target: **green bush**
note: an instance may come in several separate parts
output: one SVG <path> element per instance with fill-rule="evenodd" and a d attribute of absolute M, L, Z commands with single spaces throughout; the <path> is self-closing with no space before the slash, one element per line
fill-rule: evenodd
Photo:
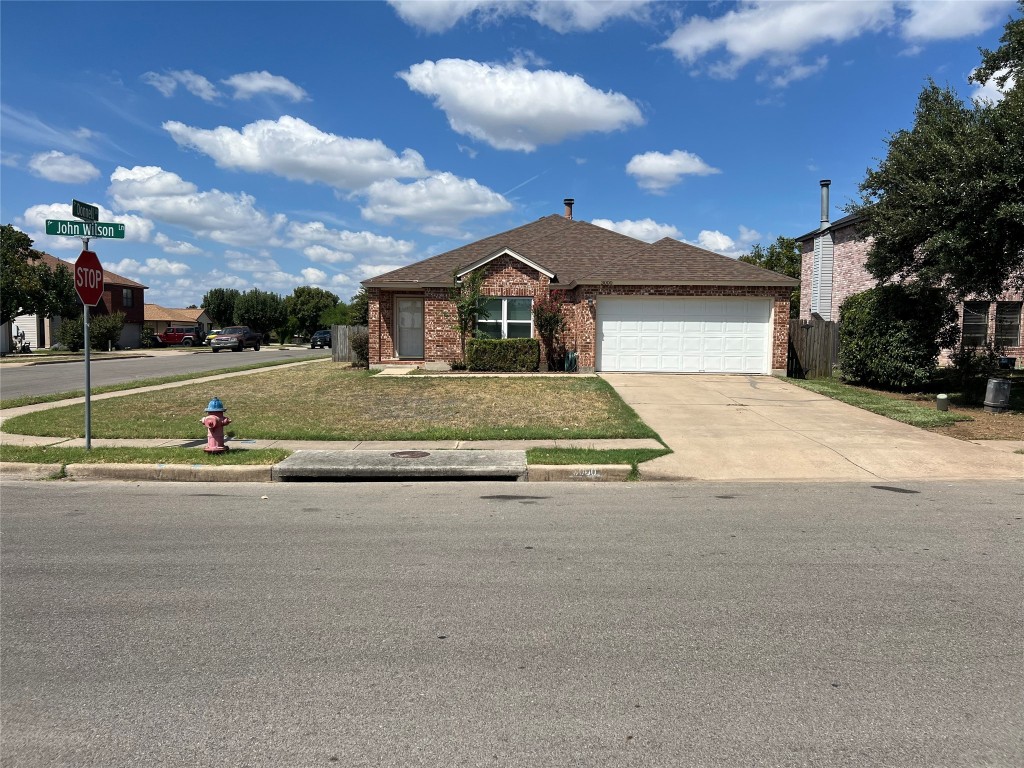
<path fill-rule="evenodd" d="M 359 366 L 367 366 L 369 358 L 369 335 L 367 330 L 363 328 L 353 328 L 349 334 L 349 345 L 355 359 L 353 364 Z"/>
<path fill-rule="evenodd" d="M 467 366 L 470 371 L 530 372 L 539 370 L 540 352 L 540 342 L 536 339 L 471 339 L 467 345 Z"/>
<path fill-rule="evenodd" d="M 909 390 L 926 384 L 935 376 L 940 348 L 952 346 L 958 335 L 956 310 L 947 293 L 939 289 L 912 284 L 893 284 L 876 287 L 849 297 L 843 302 L 840 311 L 840 363 L 842 378 L 850 382 L 890 389 Z"/>
<path fill-rule="evenodd" d="M 69 351 L 76 352 L 82 349 L 84 342 L 84 334 L 83 319 L 81 315 L 67 317 L 63 317 L 59 326 L 57 333 L 57 338 L 60 344 Z"/>
<path fill-rule="evenodd" d="M 90 346 L 94 349 L 103 351 L 114 348 L 119 345 L 121 334 L 124 328 L 125 316 L 122 312 L 105 315 L 94 315 L 90 317 Z"/>

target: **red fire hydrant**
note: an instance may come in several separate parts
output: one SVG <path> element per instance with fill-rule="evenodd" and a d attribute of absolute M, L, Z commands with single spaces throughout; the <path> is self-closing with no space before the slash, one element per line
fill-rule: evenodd
<path fill-rule="evenodd" d="M 201 421 L 208 431 L 207 444 L 203 451 L 210 453 L 221 453 L 230 450 L 224 443 L 224 427 L 232 421 L 224 415 L 226 409 L 220 398 L 214 397 L 209 403 L 206 410 L 207 414 Z"/>

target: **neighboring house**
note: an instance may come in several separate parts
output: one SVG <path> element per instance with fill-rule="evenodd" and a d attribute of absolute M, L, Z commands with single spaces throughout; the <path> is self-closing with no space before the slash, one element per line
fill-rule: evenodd
<path fill-rule="evenodd" d="M 818 228 L 797 238 L 802 253 L 800 319 L 809 320 L 815 313 L 825 320 L 839 320 L 839 309 L 847 297 L 875 286 L 877 281 L 866 271 L 865 264 L 872 241 L 870 237 L 863 237 L 857 229 L 863 217 L 851 214 L 834 222 L 829 222 L 829 180 L 821 180 L 821 220 Z M 1021 334 L 1021 327 L 1024 320 L 1024 295 L 1019 292 L 1005 292 L 993 300 L 968 300 L 958 305 L 962 337 L 964 345 L 981 346 L 989 342 L 1008 356 L 1024 358 L 1024 345 Z"/>
<path fill-rule="evenodd" d="M 572 218 L 573 200 L 567 198 L 565 216 L 553 215 L 364 281 L 369 300 L 370 365 L 377 367 L 392 364 L 413 364 L 441 368 L 461 359 L 461 345 L 451 293 L 454 275 L 461 278 L 477 269 L 486 271 L 482 291 L 489 296 L 489 317 L 478 324 L 478 334 L 498 338 L 535 337 L 532 303 L 552 292 L 564 298 L 567 327 L 561 337 L 567 349 L 577 353 L 580 370 L 617 371 L 748 373 L 763 374 L 786 370 L 789 302 L 796 280 L 667 237 L 651 244 Z"/>
<path fill-rule="evenodd" d="M 178 308 L 167 308 L 154 304 L 146 304 L 144 310 L 144 318 L 145 326 L 152 329 L 155 334 L 162 333 L 168 326 L 197 326 L 206 333 L 213 329 L 213 319 L 201 308 L 184 309 Z"/>
<path fill-rule="evenodd" d="M 90 309 L 91 314 L 109 314 L 120 312 L 125 314 L 125 325 L 118 343 L 123 348 L 136 348 L 140 346 L 144 316 L 143 311 L 146 286 L 105 269 L 104 270 L 104 289 L 99 303 Z M 0 330 L 0 336 L 6 340 L 16 327 L 25 333 L 26 339 L 33 349 L 49 347 L 56 342 L 61 317 L 48 318 L 27 314 L 16 317 L 13 323 L 4 325 Z M 74 264 L 59 259 L 47 253 L 42 253 L 41 262 L 52 270 L 63 262 L 73 276 Z"/>

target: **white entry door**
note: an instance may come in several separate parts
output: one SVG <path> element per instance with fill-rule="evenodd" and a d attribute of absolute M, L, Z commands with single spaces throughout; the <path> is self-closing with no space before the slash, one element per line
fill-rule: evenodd
<path fill-rule="evenodd" d="M 424 310 L 424 304 L 423 299 L 415 298 L 398 298 L 397 303 L 397 315 L 398 319 L 397 336 L 397 350 L 399 358 L 423 359 L 424 353 L 424 326 L 423 322 Z"/>
<path fill-rule="evenodd" d="M 771 300 L 759 298 L 645 298 L 610 297 L 598 299 L 598 369 L 603 371 L 648 372 L 769 373 L 771 346 Z"/>

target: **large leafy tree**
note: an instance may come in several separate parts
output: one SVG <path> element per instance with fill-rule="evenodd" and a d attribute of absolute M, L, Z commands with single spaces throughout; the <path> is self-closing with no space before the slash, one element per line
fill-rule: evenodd
<path fill-rule="evenodd" d="M 779 236 L 775 242 L 765 247 L 759 244 L 754 245 L 750 253 L 739 258 L 741 261 L 798 279 L 801 277 L 801 255 L 796 239 Z M 791 295 L 790 312 L 790 317 L 795 318 L 799 316 L 800 306 L 800 290 L 797 286 Z"/>
<path fill-rule="evenodd" d="M 985 83 L 994 78 L 1005 87 L 1003 100 L 965 104 L 950 90 L 930 82 L 919 95 L 913 128 L 899 131 L 888 139 L 888 154 L 860 185 L 862 203 L 852 209 L 863 215 L 862 232 L 875 238 L 865 266 L 881 283 L 910 279 L 949 290 L 959 298 L 969 295 L 994 296 L 1024 280 L 1024 90 L 1018 82 L 999 73 L 1019 73 L 1024 62 L 1024 27 L 1019 19 L 1009 23 L 998 51 L 983 51 L 983 66 L 972 75 L 976 82 Z"/>
<path fill-rule="evenodd" d="M 222 327 L 234 323 L 235 305 L 241 294 L 237 289 L 214 288 L 205 294 L 202 301 L 202 306 L 215 324 Z"/>
<path fill-rule="evenodd" d="M 369 325 L 369 298 L 367 293 L 365 287 L 361 287 L 359 291 L 351 300 L 348 305 L 349 311 L 348 324 L 367 326 Z"/>
<path fill-rule="evenodd" d="M 8 224 L 0 228 L 0 323 L 10 322 L 19 315 L 31 313 L 47 317 L 75 315 L 77 311 L 78 303 L 70 270 L 62 263 L 52 270 L 41 261 L 42 253 L 32 248 L 33 242 L 27 235 Z"/>
<path fill-rule="evenodd" d="M 306 335 L 310 335 L 320 328 L 321 317 L 340 303 L 338 296 L 321 288 L 310 286 L 300 286 L 295 288 L 292 294 L 285 299 L 288 316 L 295 321 L 295 326 L 297 331 Z"/>
<path fill-rule="evenodd" d="M 248 326 L 252 329 L 265 335 L 271 331 L 284 327 L 287 321 L 287 313 L 284 301 L 279 295 L 255 288 L 240 295 L 235 302 L 234 311 L 234 321 L 239 324 Z"/>

